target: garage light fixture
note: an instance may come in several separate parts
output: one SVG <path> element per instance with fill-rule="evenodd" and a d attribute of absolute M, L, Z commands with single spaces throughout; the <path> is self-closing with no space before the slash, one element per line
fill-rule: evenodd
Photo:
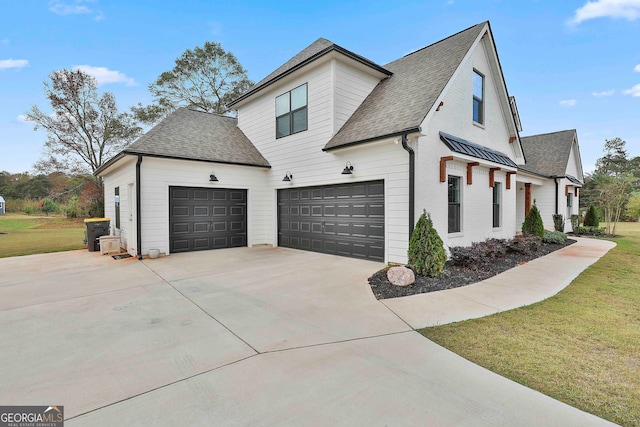
<path fill-rule="evenodd" d="M 215 171 L 211 171 L 211 173 L 209 179 L 210 182 L 215 182 L 219 181 L 214 172 Z"/>
<path fill-rule="evenodd" d="M 292 181 L 293 177 L 290 171 L 287 171 L 282 181 L 287 182 L 288 182 Z"/>
<path fill-rule="evenodd" d="M 348 175 L 348 174 L 352 174 L 353 169 L 354 169 L 350 161 L 347 161 L 344 169 L 341 174 Z"/>

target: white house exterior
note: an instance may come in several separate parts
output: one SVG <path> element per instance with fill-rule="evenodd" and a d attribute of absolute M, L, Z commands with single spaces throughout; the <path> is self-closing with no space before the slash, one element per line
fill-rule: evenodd
<path fill-rule="evenodd" d="M 518 184 L 517 219 L 521 224 L 524 220 L 526 207 L 535 202 L 540 212 L 545 229 L 554 230 L 553 214 L 562 214 L 565 224 L 563 229 L 567 232 L 571 231 L 571 215 L 579 215 L 579 192 L 584 182 L 584 178 L 576 129 L 562 131 L 522 137 L 522 144 L 526 157 L 526 164 L 519 165 Z"/>
<path fill-rule="evenodd" d="M 519 198 L 516 182 L 519 165 L 526 164 L 519 136 L 519 118 L 505 85 L 489 23 L 482 23 L 382 66 L 324 39 L 318 39 L 230 104 L 237 112 L 237 119 L 180 108 L 96 172 L 104 179 L 106 216 L 111 217 L 125 249 L 140 258 L 154 248 L 167 255 L 176 252 L 237 246 L 274 245 L 396 263 L 406 263 L 410 231 L 424 209 L 431 214 L 436 229 L 447 246 L 465 245 L 492 237 L 505 238 L 514 236 L 521 223 L 517 214 Z"/>

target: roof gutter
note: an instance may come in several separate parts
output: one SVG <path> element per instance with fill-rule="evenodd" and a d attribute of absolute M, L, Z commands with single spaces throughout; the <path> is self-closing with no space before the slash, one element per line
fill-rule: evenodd
<path fill-rule="evenodd" d="M 142 260 L 142 244 L 141 221 L 141 189 L 140 185 L 141 179 L 140 167 L 143 160 L 143 155 L 138 154 L 137 158 L 136 167 L 136 218 L 137 240 L 137 256 L 138 260 Z"/>
<path fill-rule="evenodd" d="M 338 149 L 340 149 L 360 144 L 399 136 L 405 135 L 405 136 L 411 133 L 421 132 L 421 126 L 417 126 L 415 127 L 407 128 L 403 130 L 369 138 L 361 140 L 354 141 L 327 148 L 326 146 L 321 150 L 326 152 Z"/>
<path fill-rule="evenodd" d="M 408 144 L 408 140 L 407 133 L 402 133 L 402 145 L 403 149 L 409 153 L 409 238 L 410 240 L 414 230 L 415 220 L 415 152 Z"/>

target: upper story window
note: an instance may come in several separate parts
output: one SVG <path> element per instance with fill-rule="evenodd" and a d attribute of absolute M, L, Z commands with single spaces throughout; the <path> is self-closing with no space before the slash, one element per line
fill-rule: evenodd
<path fill-rule="evenodd" d="M 307 114 L 307 83 L 295 88 L 288 92 L 276 97 L 276 138 L 280 138 L 286 136 L 299 132 L 307 130 L 308 119 Z"/>
<path fill-rule="evenodd" d="M 480 124 L 484 124 L 484 76 L 478 72 L 474 70 L 473 75 L 473 121 Z"/>

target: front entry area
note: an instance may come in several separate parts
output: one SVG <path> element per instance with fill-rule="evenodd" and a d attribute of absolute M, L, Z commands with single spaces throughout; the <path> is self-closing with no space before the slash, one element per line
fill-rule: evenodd
<path fill-rule="evenodd" d="M 169 188 L 169 229 L 170 249 L 171 253 L 247 246 L 247 190 L 241 189 L 222 189 L 190 187 L 173 187 Z"/>
<path fill-rule="evenodd" d="M 384 261 L 385 244 L 384 239 L 385 234 L 384 229 L 384 180 L 346 184 L 285 189 L 278 191 L 278 246 L 379 261 Z"/>

